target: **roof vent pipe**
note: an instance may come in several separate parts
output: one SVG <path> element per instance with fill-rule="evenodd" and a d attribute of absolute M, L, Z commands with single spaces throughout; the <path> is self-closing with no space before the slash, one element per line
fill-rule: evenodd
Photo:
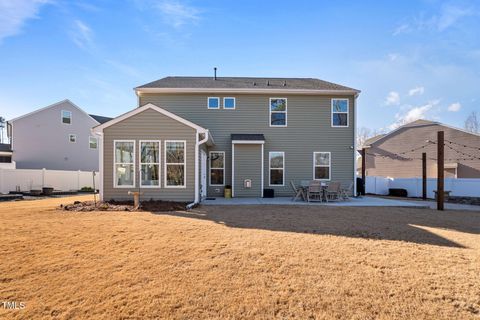
<path fill-rule="evenodd" d="M 217 80 L 217 67 L 214 67 L 214 80 Z"/>
<path fill-rule="evenodd" d="M 267 82 L 267 86 L 271 85 L 270 84 L 268 79 Z"/>
<path fill-rule="evenodd" d="M 283 86 L 285 87 L 287 84 L 286 80 L 285 82 L 284 80 Z"/>

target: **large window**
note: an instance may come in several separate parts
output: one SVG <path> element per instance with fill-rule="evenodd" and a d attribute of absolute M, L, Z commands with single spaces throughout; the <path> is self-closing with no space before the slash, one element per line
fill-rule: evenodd
<path fill-rule="evenodd" d="M 219 186 L 224 185 L 224 170 L 225 156 L 225 152 L 221 151 L 211 151 L 210 154 L 210 185 L 213 186 Z"/>
<path fill-rule="evenodd" d="M 89 137 L 89 148 L 92 149 L 97 149 L 98 147 L 98 139 L 95 137 Z"/>
<path fill-rule="evenodd" d="M 332 99 L 331 101 L 331 105 L 332 111 L 331 109 L 332 119 L 332 126 L 335 127 L 348 127 L 349 125 L 349 100 L 347 99 Z"/>
<path fill-rule="evenodd" d="M 287 99 L 285 98 L 270 98 L 270 126 L 273 127 L 286 127 L 287 125 Z"/>
<path fill-rule="evenodd" d="M 114 143 L 114 148 L 115 152 L 114 157 L 114 187 L 135 187 L 135 141 L 131 140 L 115 140 Z"/>
<path fill-rule="evenodd" d="M 170 188 L 184 188 L 186 185 L 186 177 L 185 173 L 186 169 L 186 157 L 185 153 L 186 147 L 186 141 L 165 141 L 165 187 Z"/>
<path fill-rule="evenodd" d="M 331 162 L 331 153 L 329 152 L 314 152 L 313 157 L 313 178 L 316 180 L 330 180 Z"/>
<path fill-rule="evenodd" d="M 218 97 L 208 97 L 208 109 L 219 109 L 220 107 L 220 98 Z"/>
<path fill-rule="evenodd" d="M 284 152 L 269 152 L 269 181 L 270 186 L 283 186 L 284 184 L 284 171 L 285 165 Z"/>
<path fill-rule="evenodd" d="M 160 187 L 160 141 L 149 141 L 140 141 L 140 158 L 141 182 L 141 186 L 146 187 Z"/>
<path fill-rule="evenodd" d="M 72 112 L 70 111 L 62 110 L 61 113 L 61 120 L 63 124 L 71 124 L 72 122 Z"/>
<path fill-rule="evenodd" d="M 226 109 L 235 109 L 236 105 L 236 102 L 234 97 L 224 97 L 223 100 L 223 108 Z"/>

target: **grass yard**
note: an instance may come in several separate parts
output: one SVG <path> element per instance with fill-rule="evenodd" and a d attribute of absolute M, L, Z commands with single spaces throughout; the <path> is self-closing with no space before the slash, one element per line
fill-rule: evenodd
<path fill-rule="evenodd" d="M 67 212 L 56 210 L 57 205 L 91 198 L 87 196 L 70 198 L 0 203 L 0 301 L 24 302 L 26 306 L 21 310 L 0 309 L 0 318 L 36 319 L 52 317 L 62 319 L 168 318 L 185 319 L 292 318 L 307 319 L 480 319 L 480 213 L 455 211 L 440 212 L 424 209 L 281 206 L 201 207 L 189 212 L 162 213 L 96 212 Z"/>

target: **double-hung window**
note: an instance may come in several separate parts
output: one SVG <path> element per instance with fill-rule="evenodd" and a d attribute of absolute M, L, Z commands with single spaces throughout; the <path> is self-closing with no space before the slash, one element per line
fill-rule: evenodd
<path fill-rule="evenodd" d="M 219 109 L 220 107 L 220 98 L 218 97 L 208 97 L 207 103 L 208 109 Z"/>
<path fill-rule="evenodd" d="M 160 187 L 160 141 L 152 140 L 147 140 L 143 141 L 140 141 L 140 158 L 141 186 L 146 187 Z"/>
<path fill-rule="evenodd" d="M 184 188 L 186 185 L 186 153 L 185 155 L 186 147 L 186 141 L 165 141 L 165 155 L 164 159 L 165 163 L 165 188 Z"/>
<path fill-rule="evenodd" d="M 135 141 L 131 140 L 115 140 L 114 143 L 114 187 L 135 187 Z"/>
<path fill-rule="evenodd" d="M 285 98 L 270 98 L 270 104 L 269 108 L 270 112 L 270 126 L 273 127 L 286 127 L 287 125 L 287 99 Z"/>
<path fill-rule="evenodd" d="M 225 158 L 225 152 L 221 151 L 211 151 L 210 154 L 210 185 L 213 186 L 220 186 L 224 185 L 224 180 Z"/>
<path fill-rule="evenodd" d="M 71 124 L 72 122 L 72 113 L 71 111 L 63 110 L 61 112 L 61 120 L 63 124 Z"/>
<path fill-rule="evenodd" d="M 285 165 L 284 152 L 269 152 L 269 182 L 270 186 L 284 186 L 284 171 Z"/>
<path fill-rule="evenodd" d="M 97 149 L 98 145 L 98 139 L 95 137 L 91 137 L 90 135 L 89 140 L 89 148 L 92 149 Z"/>
<path fill-rule="evenodd" d="M 332 127 L 348 127 L 349 125 L 349 100 L 347 99 L 332 99 L 331 102 L 331 118 L 332 116 L 331 123 Z"/>
<path fill-rule="evenodd" d="M 316 180 L 330 180 L 331 170 L 331 153 L 329 152 L 314 152 L 313 157 L 313 179 Z"/>

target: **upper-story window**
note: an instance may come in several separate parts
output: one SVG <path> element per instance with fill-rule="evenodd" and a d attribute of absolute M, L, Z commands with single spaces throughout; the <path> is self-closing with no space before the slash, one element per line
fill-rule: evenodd
<path fill-rule="evenodd" d="M 75 134 L 69 134 L 68 136 L 69 142 L 74 143 L 76 143 L 77 137 Z"/>
<path fill-rule="evenodd" d="M 218 97 L 208 97 L 208 109 L 219 109 L 220 107 L 220 98 Z"/>
<path fill-rule="evenodd" d="M 236 105 L 236 102 L 234 97 L 224 97 L 223 100 L 223 108 L 226 109 L 235 109 Z"/>
<path fill-rule="evenodd" d="M 348 127 L 349 125 L 349 100 L 347 99 L 332 99 L 331 103 L 332 113 L 331 111 L 332 117 L 332 127 Z"/>
<path fill-rule="evenodd" d="M 71 111 L 63 110 L 61 112 L 61 120 L 63 124 L 71 124 L 72 122 L 72 113 Z"/>
<path fill-rule="evenodd" d="M 273 127 L 286 127 L 287 125 L 287 99 L 285 98 L 270 98 L 270 126 Z"/>

